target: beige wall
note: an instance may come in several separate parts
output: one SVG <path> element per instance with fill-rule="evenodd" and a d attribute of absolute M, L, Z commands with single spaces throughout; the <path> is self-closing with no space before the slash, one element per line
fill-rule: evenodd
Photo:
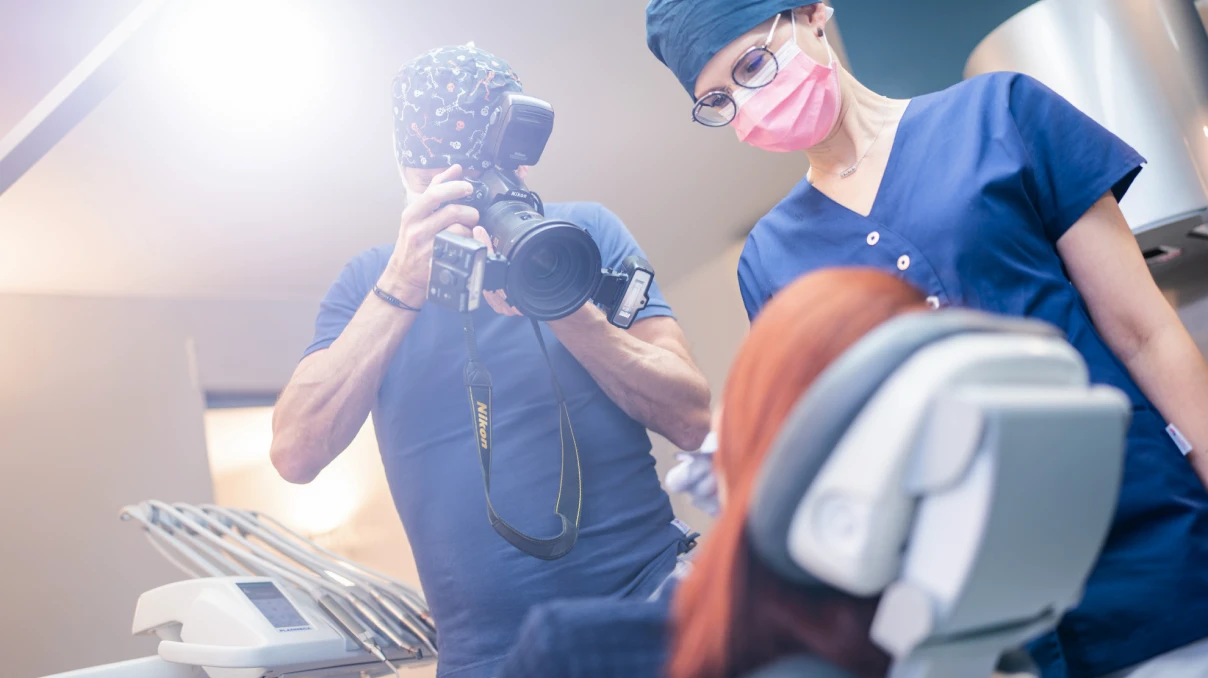
<path fill-rule="evenodd" d="M 154 653 L 154 641 L 129 635 L 136 596 L 146 589 L 180 578 L 131 525 L 118 521 L 121 506 L 147 498 L 196 502 L 213 497 L 202 426 L 205 390 L 275 389 L 285 382 L 309 333 L 314 304 L 292 304 L 116 300 L 0 295 L 0 536 L 3 540 L 3 575 L 0 579 L 0 655 L 5 660 L 3 675 L 25 678 Z"/>
<path fill-rule="evenodd" d="M 1208 296 L 1189 303 L 1179 309 L 1180 316 L 1185 324 L 1190 330 L 1202 353 L 1208 357 Z"/>
<path fill-rule="evenodd" d="M 708 380 L 715 407 L 720 401 L 720 396 L 731 360 L 745 336 L 749 326 L 737 284 L 737 264 L 744 242 L 738 241 L 694 272 L 673 282 L 662 290 L 671 305 L 689 341 L 696 361 Z M 695 508 L 686 496 L 672 495 L 672 503 L 677 515 L 698 531 L 705 532 L 712 524 L 712 520 Z M 654 452 L 661 477 L 675 464 L 676 448 L 663 438 L 655 436 Z"/>
<path fill-rule="evenodd" d="M 128 634 L 137 593 L 175 578 L 169 566 L 143 542 L 137 530 L 118 521 L 119 507 L 150 496 L 195 501 L 209 500 L 211 490 L 200 419 L 203 398 L 193 379 L 184 337 L 145 319 L 121 318 L 101 303 L 4 297 L 0 302 L 5 328 L 0 339 L 0 482 L 0 531 L 4 539 L 4 575 L 0 582 L 0 641 L 6 674 L 24 678 L 154 652 L 154 644 Z"/>
<path fill-rule="evenodd" d="M 1156 278 L 1163 290 L 1168 301 L 1177 308 L 1181 319 L 1204 354 L 1208 356 L 1208 278 L 1204 277 L 1203 272 L 1208 269 L 1208 250 L 1197 258 L 1182 262 L 1159 273 Z"/>

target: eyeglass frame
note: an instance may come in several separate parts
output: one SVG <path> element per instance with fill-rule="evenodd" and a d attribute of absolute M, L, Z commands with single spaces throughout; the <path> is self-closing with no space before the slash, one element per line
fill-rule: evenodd
<path fill-rule="evenodd" d="M 731 71 L 731 79 L 737 86 L 751 90 L 758 90 L 772 83 L 779 72 L 779 62 L 774 53 L 769 48 L 780 20 L 785 13 L 789 14 L 795 30 L 795 18 L 790 9 L 778 13 L 774 18 L 772 26 L 763 44 L 750 47 L 741 54 L 735 61 Z M 693 121 L 707 127 L 723 127 L 729 124 L 736 118 L 738 106 L 736 101 L 727 89 L 714 89 L 697 98 L 692 110 Z M 772 77 L 765 83 L 755 86 L 746 85 L 738 81 L 736 72 L 740 64 L 751 54 L 760 51 L 766 52 L 771 59 L 775 67 Z M 713 124 L 702 121 L 698 116 L 698 112 L 704 105 L 706 99 L 717 96 L 726 97 L 732 106 L 732 113 L 729 118 L 723 122 Z"/>

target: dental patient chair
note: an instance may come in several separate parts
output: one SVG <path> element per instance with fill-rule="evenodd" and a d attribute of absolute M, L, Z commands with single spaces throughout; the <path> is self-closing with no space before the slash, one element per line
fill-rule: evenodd
<path fill-rule="evenodd" d="M 871 632 L 873 641 L 893 656 L 892 678 L 974 678 L 991 675 L 1002 655 L 1050 629 L 1076 603 L 1112 520 L 1121 478 L 1130 406 L 1125 396 L 1112 388 L 1089 385 L 1085 361 L 1054 329 L 1039 323 L 955 310 L 906 316 L 890 321 L 857 343 L 819 377 L 789 415 L 763 468 L 748 521 L 755 552 L 781 576 L 798 586 L 837 589 L 860 597 L 882 596 Z M 788 676 L 841 678 L 844 674 L 812 657 L 789 657 L 754 674 L 761 678 Z"/>

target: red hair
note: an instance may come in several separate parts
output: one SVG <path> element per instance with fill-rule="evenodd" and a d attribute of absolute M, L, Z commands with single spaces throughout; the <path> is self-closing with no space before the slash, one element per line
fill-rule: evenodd
<path fill-rule="evenodd" d="M 878 600 L 856 598 L 834 590 L 810 591 L 788 584 L 752 555 L 746 535 L 746 522 L 753 488 L 761 465 L 784 419 L 801 395 L 833 360 L 875 327 L 894 316 L 927 308 L 921 294 L 907 283 L 872 269 L 827 269 L 800 278 L 773 298 L 753 325 L 732 366 L 724 392 L 719 448 L 714 461 L 726 490 L 726 507 L 702 546 L 693 571 L 679 588 L 674 602 L 670 678 L 724 678 L 739 676 L 784 655 L 810 653 L 861 677 L 885 676 L 890 662 L 886 654 L 871 643 L 868 633 Z"/>

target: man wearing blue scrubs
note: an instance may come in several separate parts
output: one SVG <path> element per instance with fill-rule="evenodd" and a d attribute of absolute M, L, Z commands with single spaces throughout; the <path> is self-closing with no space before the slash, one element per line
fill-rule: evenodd
<path fill-rule="evenodd" d="M 771 152 L 805 152 L 811 165 L 808 175 L 752 229 L 739 264 L 739 282 L 749 315 L 754 318 L 770 297 L 803 273 L 830 266 L 869 266 L 894 273 L 925 292 L 932 307 L 960 306 L 1044 320 L 1062 329 L 1087 362 L 1093 382 L 1119 387 L 1134 403 L 1124 478 L 1115 521 L 1080 605 L 1031 649 L 1047 677 L 1097 677 L 1136 666 L 1182 647 L 1199 645 L 1198 676 L 1208 673 L 1208 499 L 1200 478 L 1208 479 L 1208 365 L 1155 284 L 1118 205 L 1145 161 L 1130 147 L 1036 80 L 1015 73 L 990 74 L 908 101 L 893 101 L 866 88 L 839 64 L 825 37 L 831 9 L 814 0 L 652 0 L 647 11 L 648 43 L 654 55 L 670 68 L 693 100 L 693 119 L 707 127 L 731 127 L 741 141 Z"/>
<path fill-rule="evenodd" d="M 283 478 L 308 483 L 350 443 L 372 409 L 382 459 L 396 506 L 407 532 L 439 635 L 439 676 L 463 678 L 490 677 L 511 645 L 525 613 L 533 604 L 555 598 L 597 596 L 645 599 L 664 581 L 691 543 L 677 524 L 654 469 L 648 427 L 688 450 L 700 444 L 709 426 L 708 386 L 691 359 L 683 334 L 656 286 L 628 332 L 612 326 L 593 304 L 540 328 L 565 397 L 581 464 L 582 502 L 577 545 L 564 557 L 544 561 L 517 550 L 491 529 L 463 374 L 468 355 L 459 313 L 424 303 L 434 236 L 443 230 L 487 240 L 474 208 L 444 203 L 470 194 L 470 185 L 460 179 L 492 166 L 478 144 L 498 115 L 501 95 L 521 91 L 520 82 L 504 60 L 469 46 L 439 48 L 406 64 L 394 81 L 395 147 L 409 197 L 396 243 L 362 252 L 347 265 L 322 302 L 315 337 L 275 410 L 272 459 Z M 560 491 L 560 421 L 548 368 L 529 322 L 495 293 L 473 316 L 481 358 L 494 377 L 492 504 L 501 517 L 521 531 L 541 538 L 557 534 L 561 525 L 552 510 Z M 595 203 L 546 204 L 546 215 L 585 227 L 601 250 L 604 265 L 613 268 L 641 250 L 616 215 Z"/>

